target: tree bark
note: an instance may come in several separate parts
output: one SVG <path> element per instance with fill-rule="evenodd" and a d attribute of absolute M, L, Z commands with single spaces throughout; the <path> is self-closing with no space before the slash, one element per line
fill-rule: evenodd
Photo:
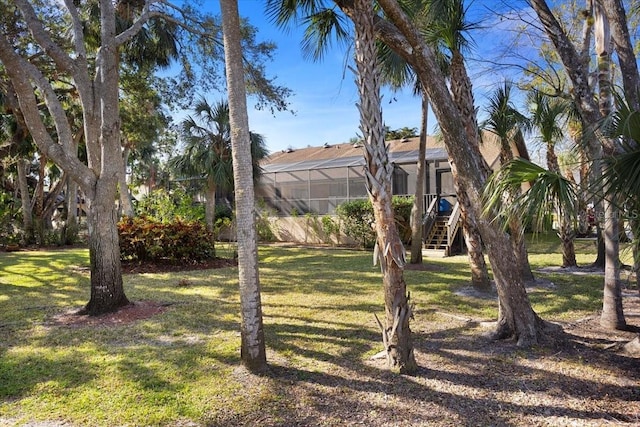
<path fill-rule="evenodd" d="M 91 202 L 87 216 L 91 278 L 90 300 L 79 314 L 97 315 L 115 311 L 129 303 L 124 291 L 121 268 L 119 241 L 117 227 L 118 217 L 117 208 L 114 202 L 115 198 L 115 182 L 108 183 L 100 182 L 96 191 L 97 195 Z"/>
<path fill-rule="evenodd" d="M 359 96 L 360 128 L 364 137 L 365 157 L 365 177 L 370 200 L 373 206 L 375 221 L 377 253 L 383 275 L 383 281 L 385 305 L 385 324 L 380 323 L 389 367 L 398 369 L 402 373 L 413 373 L 417 368 L 414 353 L 409 321 L 412 316 L 412 310 L 406 290 L 406 284 L 403 277 L 403 269 L 406 263 L 404 249 L 395 222 L 392 206 L 391 178 L 393 167 L 389 159 L 384 137 L 380 95 L 380 86 L 373 18 L 373 3 L 369 0 L 355 0 L 352 19 L 355 27 L 355 50 Z"/>
<path fill-rule="evenodd" d="M 605 273 L 604 284 L 603 307 L 600 320 L 600 324 L 606 328 L 624 330 L 626 326 L 622 302 L 622 292 L 620 280 L 619 259 L 619 212 L 615 205 L 610 201 L 605 199 L 604 203 L 605 209 L 605 214 L 604 227 L 603 231 L 605 244 Z"/>
<path fill-rule="evenodd" d="M 215 219 L 216 191 L 217 187 L 213 177 L 208 177 L 205 192 L 205 222 L 207 227 L 210 231 L 214 231 Z"/>
<path fill-rule="evenodd" d="M 71 179 L 67 179 L 66 200 L 66 209 L 67 213 L 66 218 L 64 240 L 64 244 L 72 244 L 77 240 L 79 228 L 78 215 L 78 186 L 76 182 Z"/>
<path fill-rule="evenodd" d="M 119 189 L 120 211 L 120 216 L 130 217 L 134 217 L 135 213 L 132 201 L 131 194 L 128 187 L 126 177 L 126 173 L 128 162 L 129 157 L 130 149 L 125 146 L 122 151 L 122 162 L 123 164 L 122 169 L 119 175 L 118 185 Z"/>
<path fill-rule="evenodd" d="M 473 211 L 465 188 L 456 175 L 453 175 L 458 202 L 460 204 L 462 228 L 467 251 L 471 274 L 472 286 L 479 291 L 485 292 L 491 289 L 487 266 L 484 258 L 482 240 Z M 452 54 L 451 67 L 451 90 L 453 99 L 459 109 L 467 136 L 470 149 L 474 151 L 477 156 L 482 159 L 479 148 L 479 135 L 471 81 L 468 75 L 462 54 L 455 49 Z M 480 174 L 485 182 L 489 169 L 482 161 L 483 169 Z"/>
<path fill-rule="evenodd" d="M 426 147 L 428 122 L 429 100 L 425 90 L 421 92 L 422 102 L 422 115 L 418 159 L 416 170 L 416 186 L 414 198 L 414 203 L 411 212 L 411 218 L 410 220 L 412 232 L 411 248 L 411 264 L 422 264 L 423 226 L 422 220 L 424 213 L 424 193 L 426 166 Z"/>
<path fill-rule="evenodd" d="M 34 239 L 34 233 L 33 214 L 31 204 L 31 197 L 29 191 L 27 177 L 27 173 L 30 166 L 30 162 L 24 158 L 20 157 L 17 162 L 17 166 L 18 184 L 20 192 L 24 235 L 24 243 L 27 244 L 33 243 Z"/>
<path fill-rule="evenodd" d="M 258 264 L 257 235 L 255 225 L 255 207 L 250 135 L 246 102 L 246 93 L 244 77 L 240 27 L 237 0 L 220 0 L 222 15 L 225 62 L 228 94 L 235 190 L 238 250 L 238 265 L 241 311 L 241 357 L 245 366 L 253 372 L 264 372 L 267 368 Z"/>
<path fill-rule="evenodd" d="M 83 26 L 77 8 L 69 1 L 65 1 L 66 10 L 60 9 L 70 19 L 74 54 L 69 54 L 56 43 L 27 0 L 15 0 L 17 5 L 33 39 L 53 62 L 47 68 L 54 67 L 57 73 L 72 78 L 77 89 L 83 113 L 83 131 L 87 148 L 88 166 L 80 160 L 75 149 L 71 122 L 50 81 L 34 64 L 18 54 L 5 35 L 0 36 L 0 58 L 18 96 L 20 107 L 31 134 L 43 155 L 55 162 L 81 186 L 88 203 L 89 248 L 91 263 L 91 299 L 82 312 L 94 315 L 114 310 L 128 303 L 123 289 L 122 282 L 116 221 L 116 195 L 117 177 L 122 165 L 119 126 L 118 96 L 119 92 L 117 58 L 118 53 L 115 32 L 115 12 L 112 0 L 100 0 L 100 47 L 95 53 L 95 66 L 89 66 L 88 58 L 94 56 L 87 53 L 84 41 Z M 39 105 L 42 99 L 55 125 L 56 131 L 54 140 L 40 114 Z"/>
<path fill-rule="evenodd" d="M 481 235 L 492 265 L 501 307 L 497 337 L 514 337 L 521 346 L 537 343 L 544 334 L 543 323 L 533 311 L 526 295 L 523 282 L 513 252 L 504 248 L 511 248 L 509 236 L 500 229 L 498 225 L 480 217 L 481 207 L 480 195 L 484 186 L 481 175 L 482 160 L 470 149 L 465 130 L 460 125 L 462 118 L 451 97 L 444 77 L 436 63 L 434 53 L 425 43 L 422 36 L 394 0 L 379 0 L 386 17 L 393 23 L 381 18 L 376 18 L 376 30 L 379 37 L 410 64 L 427 90 L 432 103 L 433 109 L 441 128 L 450 158 L 461 182 L 466 186 L 473 210 L 476 215 Z M 337 1 L 342 9 L 353 19 L 355 14 L 347 2 Z"/>

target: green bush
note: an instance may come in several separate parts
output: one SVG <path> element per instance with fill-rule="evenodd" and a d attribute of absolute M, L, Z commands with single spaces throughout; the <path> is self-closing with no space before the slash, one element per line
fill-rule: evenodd
<path fill-rule="evenodd" d="M 368 248 L 373 247 L 376 238 L 375 231 L 373 227 L 374 221 L 373 209 L 371 203 L 368 199 L 362 199 L 345 202 L 337 206 L 336 212 L 342 222 L 343 230 L 345 234 L 355 240 L 363 247 Z"/>
<path fill-rule="evenodd" d="M 199 221 L 185 221 L 178 219 L 172 222 L 161 222 L 151 218 L 144 217 L 124 218 L 118 225 L 121 257 L 123 260 L 152 261 L 166 260 L 186 262 L 197 262 L 215 257 L 215 250 L 214 235 Z"/>
<path fill-rule="evenodd" d="M 169 192 L 163 189 L 158 189 L 153 191 L 138 202 L 136 208 L 137 214 L 154 220 L 160 222 L 172 222 L 175 218 L 180 218 L 185 221 L 200 221 L 204 222 L 204 206 L 193 202 L 192 197 L 182 190 L 176 190 Z M 229 210 L 228 208 L 220 207 L 223 209 Z"/>
<path fill-rule="evenodd" d="M 410 196 L 393 196 L 392 201 L 396 225 L 401 239 L 404 244 L 410 244 L 412 234 L 410 225 L 411 211 L 413 207 L 414 197 Z"/>
<path fill-rule="evenodd" d="M 374 246 L 376 237 L 374 226 L 374 216 L 371 202 L 367 199 L 346 202 L 341 204 L 336 208 L 336 212 L 340 219 L 345 234 L 360 243 L 361 247 L 370 248 Z M 392 197 L 392 204 L 396 223 L 401 240 L 405 244 L 409 244 L 411 237 L 410 216 L 413 203 L 413 197 L 399 196 Z"/>

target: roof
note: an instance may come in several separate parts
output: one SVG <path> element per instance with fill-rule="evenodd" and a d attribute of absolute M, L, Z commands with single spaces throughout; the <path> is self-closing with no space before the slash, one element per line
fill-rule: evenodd
<path fill-rule="evenodd" d="M 264 172 L 288 172 L 305 170 L 337 168 L 359 166 L 364 166 L 365 162 L 363 145 L 350 143 L 332 144 L 328 143 L 318 147 L 293 148 L 273 153 L 262 160 L 261 165 Z M 390 161 L 399 164 L 415 163 L 418 159 L 419 149 L 419 137 L 407 138 L 387 141 L 389 152 Z M 496 139 L 495 135 L 484 132 L 483 141 L 480 145 L 481 152 L 491 167 L 495 167 L 499 158 L 500 146 Z M 444 143 L 434 136 L 427 136 L 426 160 L 442 160 L 446 161 L 448 157 Z"/>
<path fill-rule="evenodd" d="M 362 144 L 343 143 L 339 144 L 325 144 L 319 147 L 310 147 L 298 149 L 289 149 L 276 152 L 271 154 L 262 161 L 263 172 L 282 172 L 315 169 L 323 169 L 356 166 L 361 166 L 365 165 L 364 154 L 364 148 Z M 419 141 L 418 137 L 387 141 L 387 145 L 389 149 L 389 156 L 391 161 L 398 164 L 407 163 L 415 163 L 418 157 Z M 427 139 L 426 159 L 431 160 L 447 160 L 448 156 L 444 144 L 430 135 Z"/>

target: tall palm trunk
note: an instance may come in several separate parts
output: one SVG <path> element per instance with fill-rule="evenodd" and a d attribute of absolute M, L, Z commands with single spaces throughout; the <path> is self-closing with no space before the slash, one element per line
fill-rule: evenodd
<path fill-rule="evenodd" d="M 213 177 L 208 177 L 205 190 L 205 221 L 207 228 L 211 231 L 213 231 L 215 223 L 215 216 L 216 194 L 217 188 L 216 183 Z"/>
<path fill-rule="evenodd" d="M 392 195 L 391 182 L 393 167 L 389 159 L 384 137 L 380 95 L 379 91 L 380 87 L 373 19 L 373 5 L 371 0 L 355 0 L 354 5 L 355 12 L 352 17 L 355 27 L 356 40 L 355 47 L 359 96 L 360 127 L 365 141 L 365 171 L 367 187 L 374 212 L 377 245 L 383 278 L 385 306 L 385 326 L 380 323 L 389 367 L 398 369 L 403 373 L 413 373 L 417 368 L 409 323 L 413 313 L 406 290 L 406 284 L 403 277 L 403 270 L 405 263 L 405 253 L 395 223 L 391 200 Z"/>
<path fill-rule="evenodd" d="M 603 307 L 600 322 L 603 326 L 614 329 L 624 329 L 626 325 L 622 302 L 622 292 L 620 280 L 619 240 L 620 216 L 616 201 L 605 198 L 604 203 L 605 216 L 604 227 L 605 257 L 605 270 Z M 596 47 L 598 71 L 599 105 L 600 112 L 604 118 L 610 115 L 612 106 L 611 71 L 611 44 L 608 20 L 603 10 L 598 4 L 594 4 L 594 12 L 596 35 Z M 604 153 L 607 157 L 615 155 L 615 146 L 605 146 Z"/>
<path fill-rule="evenodd" d="M 466 193 L 467 189 L 459 180 L 457 174 L 453 175 L 458 202 L 460 204 L 462 227 L 471 271 L 472 287 L 485 292 L 491 288 L 487 267 L 483 253 L 482 241 L 476 219 L 470 206 L 469 198 Z M 460 111 L 470 148 L 481 158 L 479 147 L 479 135 L 471 81 L 466 70 L 463 57 L 459 51 L 454 49 L 451 62 L 451 90 L 454 101 Z M 483 169 L 482 174 L 486 180 L 487 170 Z M 449 162 L 454 161 L 450 157 Z"/>
<path fill-rule="evenodd" d="M 257 235 L 255 225 L 255 207 L 251 147 L 247 109 L 240 27 L 237 0 L 220 0 L 223 25 L 223 34 L 231 135 L 236 207 L 238 254 L 238 266 L 241 312 L 241 358 L 246 367 L 255 372 L 260 372 L 267 369 L 263 324 L 258 263 Z"/>
<path fill-rule="evenodd" d="M 574 241 L 575 233 L 571 223 L 571 218 L 568 212 L 562 209 L 557 209 L 558 233 L 562 246 L 562 267 L 564 268 L 577 266 Z M 555 147 L 553 143 L 549 142 L 546 145 L 547 170 L 559 174 L 561 173 L 558 158 L 555 152 Z"/>
<path fill-rule="evenodd" d="M 411 257 L 410 262 L 413 264 L 422 264 L 423 225 L 422 220 L 424 213 L 424 193 L 426 166 L 426 149 L 428 121 L 429 101 L 426 91 L 422 90 L 421 94 L 422 102 L 422 113 L 418 160 L 416 170 L 416 186 L 414 198 L 414 203 L 412 207 L 410 220 L 412 233 L 411 248 Z"/>

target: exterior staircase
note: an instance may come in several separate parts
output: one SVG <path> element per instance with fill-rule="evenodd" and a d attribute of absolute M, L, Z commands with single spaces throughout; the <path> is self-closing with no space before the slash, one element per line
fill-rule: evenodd
<path fill-rule="evenodd" d="M 448 242 L 447 241 L 447 224 L 450 216 L 437 216 L 434 221 L 433 225 L 428 233 L 425 237 L 423 248 L 431 250 L 446 250 Z"/>
<path fill-rule="evenodd" d="M 437 199 L 434 199 L 427 209 L 423 222 L 424 249 L 443 252 L 444 256 L 450 256 L 460 251 L 459 245 L 455 245 L 460 228 L 460 208 L 458 202 L 454 205 L 452 210 L 446 214 L 437 212 Z"/>

